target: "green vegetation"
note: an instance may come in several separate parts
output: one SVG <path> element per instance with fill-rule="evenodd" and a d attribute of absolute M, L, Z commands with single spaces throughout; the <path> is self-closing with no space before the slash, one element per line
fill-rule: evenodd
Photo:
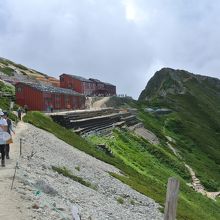
<path fill-rule="evenodd" d="M 20 72 L 24 75 L 37 75 L 35 76 L 40 75 L 45 77 L 49 77 L 47 75 L 38 71 L 30 69 L 23 65 L 15 63 L 7 59 L 1 58 L 0 59 L 0 64 L 4 64 L 1 66 L 0 67 L 0 71 L 4 73 L 9 76 L 13 76 L 14 74 L 14 70 L 8 65 L 13 66 L 18 69 L 19 69 Z"/>
<path fill-rule="evenodd" d="M 108 158 L 102 151 L 97 151 L 95 147 L 91 147 L 91 144 L 79 136 L 74 133 L 70 130 L 64 128 L 56 123 L 54 123 L 52 119 L 39 112 L 28 112 L 28 113 L 23 119 L 24 121 L 32 124 L 38 127 L 54 134 L 55 136 L 69 144 L 99 159 L 103 159 L 104 161 L 108 161 L 109 156 Z"/>
<path fill-rule="evenodd" d="M 0 92 L 4 94 L 5 93 L 9 94 L 10 95 L 11 93 L 11 97 L 6 97 L 8 96 L 4 97 L 5 96 L 1 97 L 0 98 L 0 107 L 3 111 L 4 110 L 8 111 L 9 110 L 9 106 L 10 104 L 11 98 L 14 98 L 15 92 L 14 87 L 6 85 L 2 82 L 0 82 Z M 14 121 L 17 122 L 17 115 L 16 117 L 13 113 L 9 112 L 9 118 Z"/>
<path fill-rule="evenodd" d="M 119 204 L 124 204 L 124 202 L 123 198 L 119 197 L 118 196 L 117 201 Z"/>
<path fill-rule="evenodd" d="M 13 65 L 18 68 L 24 70 L 28 70 L 28 68 L 20 64 L 18 64 L 14 63 Z"/>
<path fill-rule="evenodd" d="M 14 74 L 14 70 L 12 68 L 8 67 L 1 67 L 0 65 L 0 72 L 2 72 L 7 75 L 9 76 L 13 76 Z"/>
<path fill-rule="evenodd" d="M 189 180 L 189 175 L 186 171 L 183 163 L 175 158 L 169 149 L 163 144 L 156 146 L 151 145 L 145 140 L 127 131 L 114 130 L 113 137 L 97 136 L 92 137 L 88 140 L 85 140 L 74 134 L 69 130 L 62 127 L 52 121 L 52 119 L 38 112 L 28 112 L 27 116 L 25 116 L 24 120 L 33 124 L 52 133 L 59 138 L 73 146 L 97 158 L 113 165 L 120 169 L 124 175 L 112 173 L 109 174 L 129 185 L 136 190 L 152 198 L 158 202 L 163 206 L 165 201 L 167 180 L 170 176 L 174 176 L 181 180 L 179 201 L 178 202 L 177 219 L 186 220 L 190 219 L 197 220 L 205 219 L 214 220 L 220 219 L 220 201 L 215 202 L 207 198 L 196 192 L 186 185 Z M 114 157 L 109 156 L 96 148 L 97 143 L 104 143 L 110 147 L 114 155 Z M 153 122 L 154 120 L 159 125 L 167 119 L 164 115 L 161 119 L 154 118 L 154 116 L 145 114 L 146 120 L 149 116 L 149 121 Z M 162 136 L 164 128 L 160 128 L 159 132 Z M 154 125 L 154 129 L 156 130 L 156 125 Z M 176 115 L 172 115 L 173 118 Z M 153 123 L 151 125 L 153 128 Z"/>
<path fill-rule="evenodd" d="M 130 200 L 130 204 L 133 205 L 135 205 L 135 201 L 134 200 Z"/>
<path fill-rule="evenodd" d="M 0 63 L 4 64 L 6 66 L 10 65 L 8 64 L 14 65 L 15 63 L 7 59 L 1 58 L 0 59 Z"/>
<path fill-rule="evenodd" d="M 145 122 L 145 126 L 156 132 L 159 137 L 170 136 L 176 141 L 173 144 L 185 160 L 193 169 L 207 190 L 212 191 L 220 191 L 220 110 L 220 80 L 209 77 L 196 76 L 185 71 L 166 69 L 162 69 L 161 71 L 157 72 L 143 92 L 139 102 L 140 118 Z M 174 114 L 158 117 L 144 112 L 144 108 L 154 106 L 156 102 L 159 108 L 166 107 L 172 109 Z M 176 88 L 176 90 L 180 90 L 184 87 L 185 92 L 181 94 L 167 92 L 167 96 L 161 97 L 160 93 L 162 86 L 165 82 L 169 82 L 167 89 Z M 147 98 L 148 96 L 148 101 L 143 101 Z M 169 81 L 171 77 L 173 82 Z"/>
<path fill-rule="evenodd" d="M 0 81 L 0 92 L 5 93 L 7 93 L 13 96 L 15 95 L 15 90 L 13 86 L 9 86 L 4 83 Z"/>
<path fill-rule="evenodd" d="M 80 171 L 80 167 L 78 166 L 76 166 L 75 169 L 79 171 Z"/>
<path fill-rule="evenodd" d="M 65 167 L 58 167 L 52 166 L 52 169 L 60 174 L 62 174 L 62 175 L 67 177 L 77 182 L 78 182 L 83 185 L 87 187 L 89 187 L 95 189 L 95 187 L 89 182 L 84 180 L 80 177 L 73 175 L 70 170 L 69 170 Z"/>
<path fill-rule="evenodd" d="M 113 96 L 111 97 L 110 98 L 106 104 L 107 108 L 108 107 L 123 108 L 135 106 L 136 101 L 134 100 L 130 97 L 121 97 Z"/>
<path fill-rule="evenodd" d="M 7 62 L 8 61 L 0 58 L 0 63 L 5 64 L 3 65 L 8 66 L 9 63 Z"/>

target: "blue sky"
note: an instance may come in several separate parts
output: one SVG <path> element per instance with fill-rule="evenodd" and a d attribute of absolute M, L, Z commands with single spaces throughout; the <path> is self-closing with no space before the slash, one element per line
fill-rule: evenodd
<path fill-rule="evenodd" d="M 118 93 L 130 95 L 136 98 L 156 71 L 163 67 L 168 67 L 187 70 L 191 72 L 220 78 L 220 18 L 219 14 L 220 8 L 220 1 L 214 0 L 210 1 L 206 0 L 197 1 L 193 0 L 61 0 L 0 0 L 0 56 L 1 56 L 56 77 L 65 72 L 98 79 L 115 84 Z"/>

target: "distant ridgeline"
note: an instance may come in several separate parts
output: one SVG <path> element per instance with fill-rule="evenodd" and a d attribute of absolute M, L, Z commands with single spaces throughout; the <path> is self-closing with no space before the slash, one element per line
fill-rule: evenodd
<path fill-rule="evenodd" d="M 146 87 L 141 93 L 139 97 L 139 102 L 143 112 L 142 116 L 147 121 L 146 126 L 155 131 L 162 136 L 170 136 L 175 142 L 176 147 L 186 162 L 191 165 L 199 177 L 203 185 L 210 191 L 220 191 L 220 81 L 219 79 L 206 76 L 196 75 L 183 70 L 176 70 L 168 68 L 164 68 L 154 74 L 156 75 L 151 78 Z M 162 108 L 172 110 L 167 114 L 163 114 L 159 117 L 151 112 Z M 154 118 L 154 123 L 150 123 L 150 120 Z"/>

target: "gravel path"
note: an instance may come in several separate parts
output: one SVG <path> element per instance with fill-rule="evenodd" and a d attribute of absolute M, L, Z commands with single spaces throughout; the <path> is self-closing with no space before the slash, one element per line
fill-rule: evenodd
<path fill-rule="evenodd" d="M 71 210 L 73 207 L 78 209 L 82 220 L 112 220 L 116 219 L 135 220 L 142 220 L 147 219 L 151 220 L 162 219 L 162 214 L 158 211 L 159 206 L 151 199 L 137 192 L 109 175 L 108 172 L 120 173 L 119 170 L 112 166 L 96 159 L 70 146 L 64 142 L 58 139 L 53 135 L 47 132 L 37 128 L 31 125 L 20 122 L 22 128 L 15 139 L 18 145 L 19 138 L 23 138 L 22 150 L 23 154 L 19 161 L 19 167 L 16 178 L 15 185 L 15 189 L 23 200 L 22 204 L 26 207 L 26 219 L 52 220 L 59 219 L 72 219 Z M 51 166 L 62 167 L 66 167 L 75 175 L 92 184 L 92 187 L 87 187 L 62 175 L 52 170 Z"/>
<path fill-rule="evenodd" d="M 10 153 L 10 157 L 13 159 L 6 160 L 6 167 L 0 167 L 0 196 L 1 194 L 0 203 L 0 219 L 3 220 L 10 220 L 14 219 L 18 220 L 31 219 L 30 216 L 30 210 L 25 207 L 27 207 L 29 202 L 21 198 L 21 196 L 13 190 L 11 190 L 12 179 L 14 174 L 16 162 L 16 159 L 19 158 L 18 137 L 20 135 L 19 132 L 22 132 L 22 128 L 21 124 L 19 124 L 17 130 L 18 132 L 15 137 L 13 136 L 14 143 L 10 145 L 11 148 Z M 17 188 L 19 189 L 22 185 L 23 184 L 17 183 Z"/>
<path fill-rule="evenodd" d="M 92 108 L 106 108 L 106 104 L 105 104 L 108 100 L 109 102 L 110 97 L 105 97 L 101 98 L 101 99 L 97 101 L 92 104 Z"/>

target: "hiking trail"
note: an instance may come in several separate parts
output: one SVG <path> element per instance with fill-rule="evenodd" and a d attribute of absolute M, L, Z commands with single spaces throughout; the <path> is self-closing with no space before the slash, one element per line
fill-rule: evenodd
<path fill-rule="evenodd" d="M 106 106 L 106 104 L 105 103 L 111 98 L 109 97 L 104 97 L 100 99 L 101 100 L 96 101 L 92 104 L 92 108 L 105 108 Z"/>
<path fill-rule="evenodd" d="M 16 127 L 15 131 L 15 135 L 12 135 L 13 139 L 13 143 L 11 144 L 10 145 L 10 159 L 6 159 L 6 167 L 0 167 L 0 192 L 1 196 L 0 203 L 0 219 L 5 220 L 10 220 L 14 219 L 19 220 L 29 219 L 26 206 L 27 207 L 29 205 L 24 202 L 24 201 L 14 189 L 11 190 L 11 186 L 13 177 L 15 170 L 16 162 L 19 157 L 20 151 L 19 153 L 20 139 L 20 132 L 24 129 L 25 125 L 23 122 L 19 122 Z"/>

